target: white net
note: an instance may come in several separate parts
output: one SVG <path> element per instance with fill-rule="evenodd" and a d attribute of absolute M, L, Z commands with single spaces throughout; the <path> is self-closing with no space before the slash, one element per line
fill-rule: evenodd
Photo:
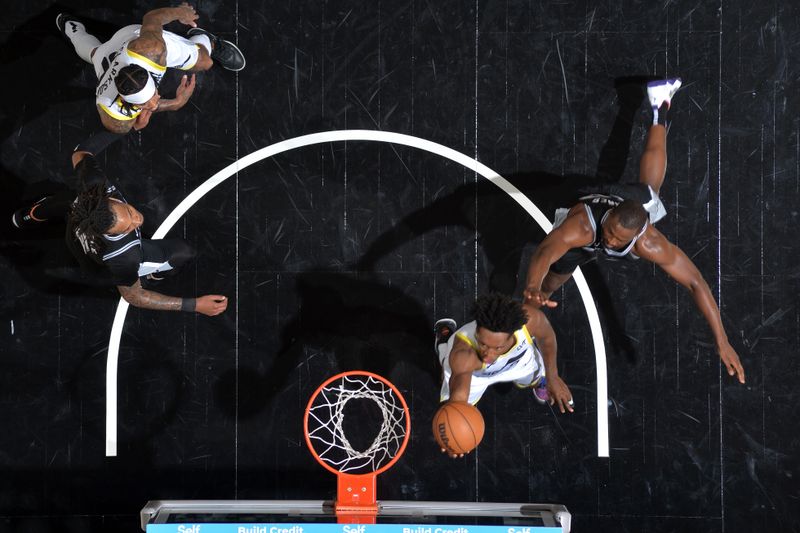
<path fill-rule="evenodd" d="M 352 474 L 362 474 L 377 471 L 391 461 L 401 449 L 406 435 L 406 412 L 402 401 L 387 383 L 369 374 L 343 375 L 324 387 L 314 399 L 308 413 L 307 430 L 309 441 L 320 459 L 337 471 Z M 360 416 L 355 420 L 346 421 L 345 411 L 348 404 L 354 400 L 372 402 L 377 406 L 378 416 Z M 345 426 L 351 431 L 375 432 L 379 423 L 375 439 L 363 449 L 356 449 L 351 443 L 355 435 L 345 436 Z"/>

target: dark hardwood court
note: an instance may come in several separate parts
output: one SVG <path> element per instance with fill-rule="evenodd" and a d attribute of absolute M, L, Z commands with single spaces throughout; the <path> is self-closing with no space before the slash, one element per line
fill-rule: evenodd
<path fill-rule="evenodd" d="M 0 532 L 139 532 L 138 512 L 149 499 L 326 499 L 335 495 L 336 479 L 313 460 L 303 440 L 302 419 L 308 397 L 326 377 L 360 368 L 383 375 L 400 389 L 411 407 L 411 438 L 405 456 L 378 480 L 378 499 L 561 503 L 572 513 L 574 532 L 800 532 L 800 442 L 797 382 L 800 371 L 799 246 L 790 233 L 800 222 L 800 3 L 734 0 L 645 2 L 537 1 L 197 1 L 198 25 L 238 44 L 248 61 L 238 74 L 216 67 L 197 75 L 196 90 L 183 110 L 154 114 L 148 126 L 111 145 L 97 159 L 144 216 L 143 233 L 150 237 L 183 199 L 231 164 L 227 178 L 195 200 L 166 235 L 187 239 L 199 254 L 180 274 L 149 285 L 154 290 L 176 296 L 226 294 L 229 308 L 217 317 L 129 308 L 117 356 L 114 454 L 108 456 L 107 365 L 119 292 L 83 276 L 65 246 L 63 223 L 19 231 L 10 222 L 14 210 L 48 192 L 73 187 L 71 150 L 101 126 L 94 104 L 95 74 L 55 26 L 57 13 L 72 12 L 102 41 L 162 3 L 143 1 L 6 2 L 0 27 L 2 172 L 0 370 Z M 446 156 L 451 150 L 497 174 L 552 221 L 555 208 L 569 206 L 585 186 L 637 182 L 639 160 L 652 115 L 642 84 L 666 76 L 684 80 L 670 107 L 667 176 L 660 194 L 668 213 L 657 227 L 696 263 L 720 306 L 723 324 L 748 376 L 744 386 L 725 372 L 707 324 L 687 291 L 649 262 L 598 261 L 583 268 L 591 297 L 583 300 L 573 280 L 553 295 L 560 305 L 546 312 L 557 334 L 559 372 L 574 393 L 575 413 L 562 414 L 510 384 L 493 386 L 479 403 L 487 434 L 475 452 L 455 461 L 439 452 L 430 429 L 438 405 L 441 370 L 433 349 L 432 324 L 443 316 L 465 324 L 476 296 L 493 290 L 520 298 L 529 257 L 546 233 L 516 198 L 471 167 Z M 585 302 L 597 305 L 608 371 L 599 377 Z M 401 134 L 440 147 L 433 151 L 390 140 L 359 140 L 346 136 L 352 129 Z M 598 380 L 607 378 L 608 458 L 599 455 Z M 332 140 L 282 148 L 276 155 L 248 156 L 282 141 L 333 131 Z M 171 98 L 181 75 L 169 70 L 160 87 Z M 172 22 L 166 28 L 182 34 L 188 27 Z"/>

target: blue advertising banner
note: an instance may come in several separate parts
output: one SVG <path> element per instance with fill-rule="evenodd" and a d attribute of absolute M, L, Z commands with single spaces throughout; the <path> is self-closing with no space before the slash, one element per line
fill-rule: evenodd
<path fill-rule="evenodd" d="M 350 524 L 316 523 L 204 523 L 202 524 L 149 524 L 146 529 L 147 533 L 562 533 L 561 527 L 528 526 L 478 526 L 391 524 Z"/>

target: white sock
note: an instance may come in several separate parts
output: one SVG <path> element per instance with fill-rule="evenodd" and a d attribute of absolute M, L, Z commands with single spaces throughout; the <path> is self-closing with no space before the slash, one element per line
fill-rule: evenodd
<path fill-rule="evenodd" d="M 86 62 L 92 63 L 91 52 L 96 48 L 101 45 L 100 41 L 95 37 L 87 33 L 85 27 L 82 23 L 75 21 L 67 21 L 65 28 L 65 34 L 69 39 L 73 45 L 77 54 Z"/>
<path fill-rule="evenodd" d="M 207 35 L 200 34 L 190 37 L 189 40 L 195 43 L 204 47 L 207 51 L 210 57 L 212 50 L 211 41 Z"/>

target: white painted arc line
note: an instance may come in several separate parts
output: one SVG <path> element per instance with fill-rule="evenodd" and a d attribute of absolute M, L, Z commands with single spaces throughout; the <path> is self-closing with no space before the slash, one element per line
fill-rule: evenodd
<path fill-rule="evenodd" d="M 279 142 L 253 152 L 222 169 L 191 192 L 167 217 L 153 235 L 153 239 L 162 239 L 189 209 L 206 194 L 229 177 L 253 164 L 278 154 L 295 149 L 323 143 L 349 141 L 370 141 L 397 144 L 420 149 L 446 158 L 476 172 L 496 185 L 505 192 L 527 212 L 546 233 L 552 231 L 552 224 L 533 202 L 507 180 L 485 165 L 459 152 L 434 142 L 403 134 L 373 130 L 340 130 L 310 134 Z M 602 332 L 596 307 L 582 272 L 578 268 L 573 275 L 586 310 L 595 350 L 597 374 L 597 417 L 598 457 L 609 457 L 606 357 Z M 124 299 L 120 300 L 111 330 L 108 352 L 106 384 L 107 388 L 106 417 L 106 456 L 117 456 L 117 375 L 118 358 L 121 335 L 128 307 Z"/>

